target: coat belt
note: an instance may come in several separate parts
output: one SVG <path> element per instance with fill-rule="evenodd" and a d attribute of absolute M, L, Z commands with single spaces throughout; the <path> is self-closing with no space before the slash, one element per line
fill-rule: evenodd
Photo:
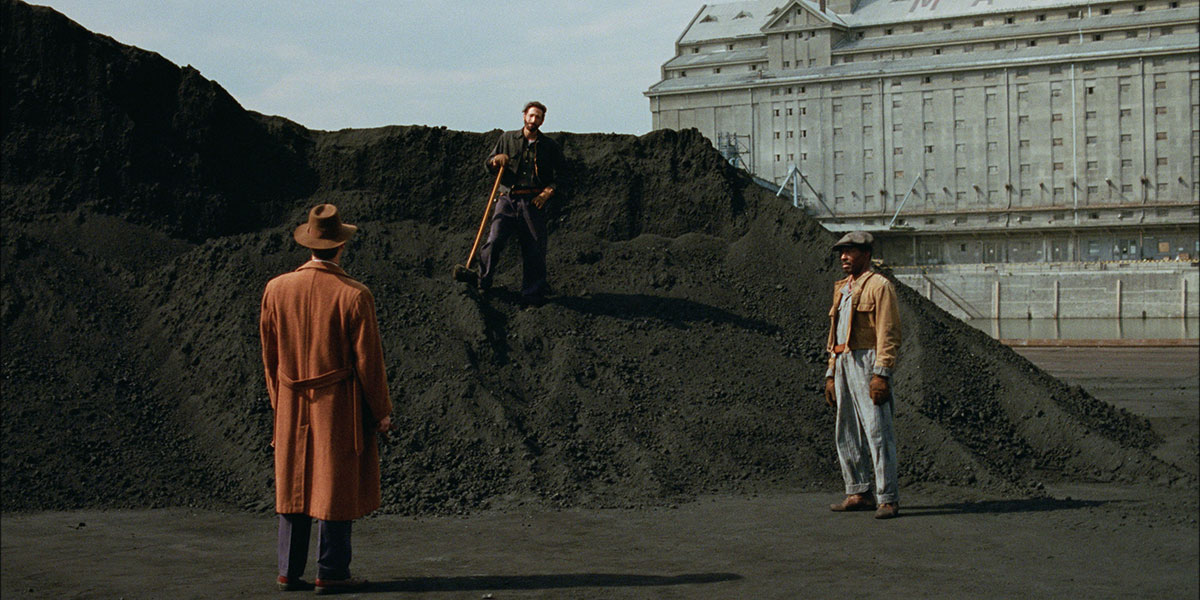
<path fill-rule="evenodd" d="M 281 384 L 295 390 L 302 390 L 317 389 L 329 386 L 342 381 L 348 378 L 353 374 L 353 370 L 349 368 L 341 368 L 313 377 L 304 379 L 294 380 L 283 373 L 279 373 L 279 380 Z"/>

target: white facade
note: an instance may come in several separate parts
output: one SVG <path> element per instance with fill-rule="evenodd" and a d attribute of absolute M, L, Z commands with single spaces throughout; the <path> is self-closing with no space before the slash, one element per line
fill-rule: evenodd
<path fill-rule="evenodd" d="M 880 235 L 884 257 L 894 263 L 1044 262 L 1197 257 L 1200 244 L 1200 0 L 1141 0 L 1110 2 L 1051 0 L 847 0 L 823 2 L 757 0 L 703 6 L 676 43 L 676 56 L 662 66 L 662 80 L 647 91 L 655 128 L 698 128 L 729 157 L 768 182 L 780 185 L 796 170 L 806 180 L 797 186 L 807 208 L 831 230 L 868 229 Z"/>

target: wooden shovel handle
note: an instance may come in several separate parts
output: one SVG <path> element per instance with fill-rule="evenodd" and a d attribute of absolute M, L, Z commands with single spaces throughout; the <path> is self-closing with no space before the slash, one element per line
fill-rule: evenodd
<path fill-rule="evenodd" d="M 504 169 L 502 167 L 498 169 L 496 178 L 493 186 L 476 236 L 465 266 L 469 270 L 476 254 L 492 208 Z"/>

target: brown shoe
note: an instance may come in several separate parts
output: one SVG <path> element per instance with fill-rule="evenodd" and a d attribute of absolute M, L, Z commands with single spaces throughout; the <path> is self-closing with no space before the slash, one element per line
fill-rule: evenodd
<path fill-rule="evenodd" d="M 369 582 L 364 579 L 350 577 L 352 578 L 338 580 L 324 579 L 319 578 L 315 580 L 315 590 L 317 594 L 333 594 L 355 592 L 361 591 L 366 588 Z"/>
<path fill-rule="evenodd" d="M 289 578 L 285 576 L 277 576 L 277 589 L 280 591 L 308 591 L 314 589 L 314 585 L 299 578 Z"/>
<path fill-rule="evenodd" d="M 866 494 L 854 494 L 848 496 L 840 503 L 830 505 L 830 510 L 837 512 L 862 511 L 868 511 L 876 508 L 875 504 Z"/>
<path fill-rule="evenodd" d="M 877 519 L 890 519 L 898 516 L 898 503 L 881 503 L 875 513 L 874 517 Z"/>

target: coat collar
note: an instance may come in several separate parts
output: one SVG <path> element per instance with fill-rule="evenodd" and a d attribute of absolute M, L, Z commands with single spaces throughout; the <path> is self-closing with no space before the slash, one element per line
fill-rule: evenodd
<path fill-rule="evenodd" d="M 310 260 L 297 269 L 297 271 L 312 269 L 324 271 L 343 276 L 347 276 L 344 270 L 339 266 L 337 264 L 325 261 Z"/>

